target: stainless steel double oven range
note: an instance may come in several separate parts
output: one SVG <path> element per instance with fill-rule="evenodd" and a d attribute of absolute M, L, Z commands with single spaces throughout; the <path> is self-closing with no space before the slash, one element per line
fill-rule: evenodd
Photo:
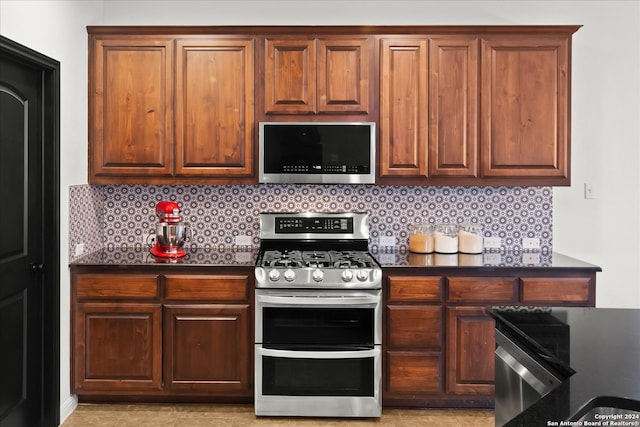
<path fill-rule="evenodd" d="M 367 214 L 363 213 L 264 213 L 260 215 L 260 250 L 255 269 L 256 282 L 255 341 L 255 414 L 262 416 L 380 417 L 381 412 L 381 293 L 382 269 L 368 251 L 369 226 Z"/>

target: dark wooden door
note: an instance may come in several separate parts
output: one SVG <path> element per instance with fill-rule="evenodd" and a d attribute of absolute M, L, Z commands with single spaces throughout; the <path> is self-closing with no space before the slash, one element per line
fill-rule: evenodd
<path fill-rule="evenodd" d="M 51 146 L 44 148 L 44 144 L 57 144 L 57 138 L 52 139 L 50 133 L 58 131 L 51 121 L 52 97 L 51 87 L 43 82 L 50 79 L 49 71 L 31 61 L 34 52 L 26 52 L 25 56 L 16 55 L 19 48 L 5 39 L 0 39 L 0 197 L 3 204 L 0 240 L 0 374 L 0 427 L 58 425 L 58 370 L 57 341 L 52 347 L 52 339 L 57 340 L 57 314 L 57 300 L 51 292 L 53 287 L 59 285 L 55 278 L 59 261 L 45 252 L 51 249 L 52 240 L 57 240 L 57 213 L 50 210 L 58 205 L 57 194 L 44 196 L 48 189 L 47 180 L 57 182 L 50 165 L 45 163 L 51 161 Z M 56 197 L 55 203 L 47 197 Z"/>

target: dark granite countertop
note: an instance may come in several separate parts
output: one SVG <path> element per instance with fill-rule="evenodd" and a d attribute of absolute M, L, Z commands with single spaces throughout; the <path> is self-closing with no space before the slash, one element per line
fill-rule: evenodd
<path fill-rule="evenodd" d="M 486 311 L 496 320 L 496 328 L 510 335 L 530 354 L 541 353 L 540 362 L 549 357 L 552 366 L 568 366 L 575 372 L 536 403 L 506 424 L 510 427 L 517 426 L 533 427 L 538 426 L 563 425 L 560 421 L 575 421 L 590 409 L 595 407 L 614 406 L 636 411 L 640 410 L 640 309 L 631 309 L 560 307 L 540 308 L 538 313 L 530 307 L 491 307 Z M 554 322 L 543 321 L 543 316 L 553 316 Z M 615 425 L 640 425 L 640 420 L 634 419 L 635 424 L 610 424 Z M 558 324 L 564 328 L 558 329 Z"/>
<path fill-rule="evenodd" d="M 160 265 L 175 266 L 194 266 L 251 267 L 255 266 L 258 250 L 253 248 L 190 248 L 186 250 L 186 256 L 179 258 L 159 258 L 152 255 L 146 247 L 118 247 L 116 248 L 104 248 L 85 255 L 71 262 L 71 266 L 97 266 L 116 265 L 139 266 L 156 266 Z"/>
<path fill-rule="evenodd" d="M 383 268 L 404 268 L 409 267 L 428 268 L 455 267 L 461 269 L 468 269 L 472 271 L 489 271 L 497 268 L 502 269 L 514 268 L 569 269 L 583 269 L 601 271 L 601 267 L 555 252 L 550 253 L 532 252 L 486 252 L 474 255 L 468 254 L 419 254 L 408 252 L 374 252 L 373 254 L 380 263 Z"/>
<path fill-rule="evenodd" d="M 451 255 L 435 254 L 418 254 L 407 252 L 393 251 L 389 252 L 372 252 L 384 269 L 391 268 L 417 268 L 426 270 L 445 267 L 457 270 L 480 271 L 490 271 L 496 269 L 521 268 L 534 269 L 583 269 L 601 271 L 600 267 L 557 253 L 548 254 L 536 252 L 504 252 L 500 253 L 486 252 L 478 255 L 456 254 Z M 258 251 L 256 247 L 236 248 L 187 248 L 185 257 L 177 259 L 167 258 L 157 258 L 150 254 L 147 247 L 108 247 L 92 252 L 70 262 L 71 266 L 94 266 L 117 265 L 139 266 L 148 265 L 201 266 L 254 266 Z"/>

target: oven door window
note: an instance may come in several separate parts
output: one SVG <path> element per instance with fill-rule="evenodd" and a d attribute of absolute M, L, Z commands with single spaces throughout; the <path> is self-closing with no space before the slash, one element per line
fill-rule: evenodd
<path fill-rule="evenodd" d="M 264 307 L 263 312 L 263 344 L 282 346 L 301 345 L 313 347 L 338 346 L 366 346 L 370 347 L 374 345 L 374 320 L 375 310 L 371 308 L 298 308 Z"/>
<path fill-rule="evenodd" d="M 263 356 L 262 391 L 262 395 L 293 396 L 359 396 L 374 397 L 374 357 L 353 358 L 339 359 L 290 358 Z"/>

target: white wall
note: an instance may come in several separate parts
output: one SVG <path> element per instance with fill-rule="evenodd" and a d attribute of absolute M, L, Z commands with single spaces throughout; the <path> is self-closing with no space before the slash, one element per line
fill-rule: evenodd
<path fill-rule="evenodd" d="M 280 1 L 152 1 L 148 0 L 130 1 L 113 0 L 77 1 L 46 0 L 42 1 L 0 0 L 0 34 L 61 61 L 61 217 L 64 221 L 61 225 L 61 360 L 69 361 L 69 284 L 67 250 L 68 185 L 86 184 L 87 140 L 87 52 L 86 25 L 221 25 L 460 24 L 581 24 L 585 26 L 573 36 L 572 187 L 554 189 L 554 250 L 600 265 L 604 271 L 598 274 L 597 306 L 640 308 L 640 176 L 638 169 L 640 158 L 640 3 L 636 1 L 323 1 L 316 0 Z M 73 400 L 69 390 L 69 365 L 63 361 L 61 368 L 61 410 L 63 419 L 72 410 Z M 582 187 L 585 182 L 596 184 L 597 196 L 596 200 L 584 200 Z"/>
<path fill-rule="evenodd" d="M 76 402 L 70 393 L 70 370 L 69 311 L 68 226 L 68 185 L 87 184 L 87 48 L 86 25 L 102 23 L 103 1 L 34 1 L 18 1 L 0 0 L 0 34 L 50 57 L 60 61 L 61 108 L 60 113 L 61 167 L 60 252 L 61 256 L 60 321 L 60 375 L 61 415 L 63 420 L 75 407 Z"/>

